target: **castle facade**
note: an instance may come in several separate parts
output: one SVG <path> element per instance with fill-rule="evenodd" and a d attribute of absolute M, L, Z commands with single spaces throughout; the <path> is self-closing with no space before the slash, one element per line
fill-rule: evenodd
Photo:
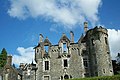
<path fill-rule="evenodd" d="M 109 45 L 108 40 L 108 36 L 107 29 L 100 26 L 101 27 L 96 27 L 92 29 L 88 30 L 87 29 L 87 22 L 85 22 L 84 25 L 85 35 L 81 35 L 80 39 L 75 44 L 74 39 L 74 34 L 71 30 L 70 34 L 71 36 L 70 40 L 65 34 L 62 34 L 62 36 L 59 41 L 58 44 L 54 45 L 52 45 L 48 38 L 47 38 L 43 40 L 43 36 L 44 35 L 40 34 L 40 40 L 38 44 L 34 49 L 35 49 L 35 58 L 37 70 L 36 71 L 36 80 L 61 80 L 73 78 L 94 77 L 92 76 L 109 76 L 113 75 L 112 61 L 111 61 Z"/>
<path fill-rule="evenodd" d="M 11 64 L 12 60 L 12 57 L 10 56 L 7 57 L 7 64 L 1 69 L 0 70 L 0 80 L 62 80 L 74 78 L 95 77 L 93 76 L 112 76 L 113 74 L 113 70 L 112 63 L 111 59 L 109 46 L 108 39 L 108 34 L 107 29 L 100 26 L 101 27 L 96 27 L 92 29 L 87 30 L 87 22 L 84 23 L 84 28 L 85 34 L 80 36 L 80 39 L 76 42 L 74 42 L 74 34 L 71 30 L 70 35 L 70 39 L 64 34 L 63 33 L 60 39 L 56 45 L 52 45 L 48 38 L 44 39 L 42 34 L 40 34 L 40 39 L 38 44 L 35 48 L 34 46 L 35 52 L 35 60 L 36 64 L 35 64 L 32 62 L 31 64 L 27 64 L 21 63 L 19 69 L 14 68 Z"/>

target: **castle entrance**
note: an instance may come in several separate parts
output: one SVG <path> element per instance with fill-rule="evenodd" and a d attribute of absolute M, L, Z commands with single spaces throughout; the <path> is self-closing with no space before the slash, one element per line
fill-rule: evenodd
<path fill-rule="evenodd" d="M 65 74 L 64 79 L 69 79 L 69 77 L 70 76 L 66 75 Z"/>

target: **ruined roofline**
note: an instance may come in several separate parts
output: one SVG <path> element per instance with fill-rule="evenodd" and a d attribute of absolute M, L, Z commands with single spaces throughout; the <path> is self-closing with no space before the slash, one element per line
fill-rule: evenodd
<path fill-rule="evenodd" d="M 86 41 L 86 37 L 89 35 L 93 35 L 97 33 L 97 32 L 101 32 L 107 35 L 108 35 L 108 33 L 107 29 L 101 26 L 97 26 L 93 28 L 88 30 L 87 31 L 85 35 L 82 34 L 80 38 L 79 38 L 77 42 L 73 42 L 73 40 L 71 43 L 71 36 L 69 39 L 65 34 L 64 32 L 56 45 L 55 43 L 54 45 L 50 42 L 48 38 L 47 37 L 47 41 L 52 45 L 50 46 L 58 46 L 61 41 L 62 40 L 66 39 L 70 44 L 76 44 L 80 42 L 84 43 Z M 34 49 L 41 46 L 41 45 L 45 43 L 44 41 L 40 43 L 38 43 L 38 45 L 34 47 Z M 74 35 L 73 31 L 70 31 L 71 34 L 72 32 L 72 37 L 74 37 Z M 44 40 L 46 40 L 45 38 Z M 43 36 L 42 35 L 42 37 L 43 37 Z"/>
<path fill-rule="evenodd" d="M 73 31 L 70 31 L 70 38 L 67 37 L 65 33 L 63 33 L 57 44 L 52 44 L 48 38 L 48 36 L 45 40 L 44 37 L 41 33 L 40 35 L 40 39 L 38 43 L 38 45 L 37 45 L 32 49 L 36 49 L 35 48 L 45 45 L 44 46 L 49 44 L 51 46 L 58 46 L 61 41 L 62 40 L 66 39 L 70 44 L 73 43 L 71 44 L 75 44 L 74 39 L 74 35 Z"/>

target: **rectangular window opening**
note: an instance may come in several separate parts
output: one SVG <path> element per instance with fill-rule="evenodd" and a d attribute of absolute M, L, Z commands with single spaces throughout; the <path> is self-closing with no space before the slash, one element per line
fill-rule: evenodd
<path fill-rule="evenodd" d="M 39 49 L 36 49 L 37 54 L 39 51 Z"/>
<path fill-rule="evenodd" d="M 50 46 L 44 46 L 45 52 L 48 53 L 49 47 Z"/>
<path fill-rule="evenodd" d="M 49 61 L 45 61 L 45 70 L 49 70 Z"/>
<path fill-rule="evenodd" d="M 89 73 L 85 73 L 85 75 L 84 73 L 85 77 L 89 77 Z"/>
<path fill-rule="evenodd" d="M 94 39 L 93 38 L 91 39 L 92 45 L 93 47 L 95 43 L 94 44 Z"/>
<path fill-rule="evenodd" d="M 105 43 L 108 44 L 107 38 L 105 36 Z"/>
<path fill-rule="evenodd" d="M 97 61 L 96 54 L 92 55 L 94 56 L 94 64 L 97 64 Z"/>
<path fill-rule="evenodd" d="M 50 76 L 44 76 L 44 80 L 50 80 L 49 77 Z"/>
<path fill-rule="evenodd" d="M 88 67 L 88 65 L 87 61 L 84 61 L 84 66 L 87 67 Z"/>
<path fill-rule="evenodd" d="M 103 69 L 103 73 L 105 73 L 105 69 Z"/>
<path fill-rule="evenodd" d="M 88 68 L 89 66 L 89 62 L 88 57 L 84 57 L 83 60 L 83 64 L 85 68 Z"/>
<path fill-rule="evenodd" d="M 67 44 L 65 43 L 63 43 L 63 52 L 67 52 Z"/>
<path fill-rule="evenodd" d="M 68 67 L 68 63 L 66 58 L 64 61 L 64 67 Z"/>
<path fill-rule="evenodd" d="M 110 54 L 110 52 L 107 52 L 107 54 Z"/>
<path fill-rule="evenodd" d="M 78 48 L 78 54 L 80 57 L 81 53 L 80 55 L 80 50 Z"/>

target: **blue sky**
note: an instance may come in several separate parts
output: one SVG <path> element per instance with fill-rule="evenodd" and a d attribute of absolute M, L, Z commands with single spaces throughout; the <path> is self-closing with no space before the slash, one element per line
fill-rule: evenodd
<path fill-rule="evenodd" d="M 75 35 L 75 39 L 76 43 L 77 41 L 80 37 L 83 32 L 84 34 L 83 27 L 83 23 L 84 21 L 88 21 L 89 25 L 89 29 L 94 27 L 97 25 L 101 25 L 107 28 L 108 29 L 110 46 L 112 58 L 115 59 L 116 54 L 120 51 L 120 45 L 118 44 L 120 40 L 120 4 L 119 6 L 120 1 L 118 0 L 48 0 L 0 0 L 0 50 L 2 50 L 2 48 L 6 48 L 6 49 L 8 53 L 13 55 L 13 63 L 19 64 L 20 63 L 19 59 L 23 59 L 20 61 L 27 62 L 31 62 L 31 61 L 34 57 L 33 58 L 34 51 L 32 48 L 38 43 L 39 39 L 39 34 L 42 33 L 44 37 L 44 38 L 48 37 L 52 44 L 57 44 L 62 34 L 62 33 L 66 33 L 67 36 L 70 37 L 69 33 L 72 29 Z M 27 60 L 26 57 L 30 57 Z"/>

